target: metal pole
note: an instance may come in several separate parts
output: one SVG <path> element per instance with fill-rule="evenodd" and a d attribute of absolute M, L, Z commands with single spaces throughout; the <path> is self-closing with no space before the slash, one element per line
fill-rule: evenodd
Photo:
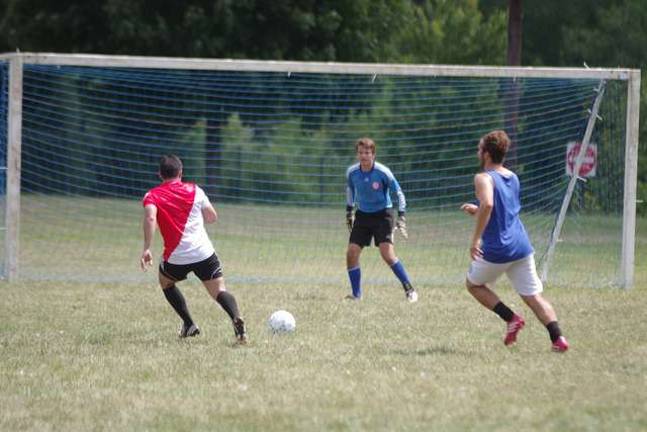
<path fill-rule="evenodd" d="M 637 71 L 632 72 L 628 84 L 625 150 L 624 202 L 623 211 L 622 250 L 621 257 L 620 284 L 622 288 L 628 289 L 633 286 L 634 276 L 635 242 L 636 208 L 636 197 L 639 132 L 639 108 L 641 73 L 638 69 Z"/>
<path fill-rule="evenodd" d="M 16 280 L 18 276 L 19 263 L 18 259 L 19 253 L 20 192 L 21 162 L 22 118 L 23 72 L 23 60 L 20 55 L 10 58 L 9 75 L 8 127 L 6 187 L 6 205 L 5 222 L 6 226 L 5 249 L 5 277 L 10 282 Z"/>
<path fill-rule="evenodd" d="M 598 114 L 600 105 L 606 86 L 606 81 L 602 80 L 596 90 L 597 94 L 587 125 L 580 149 L 575 161 L 571 178 L 568 185 L 560 210 L 557 220 L 551 235 L 547 251 L 544 259 L 542 263 L 541 274 L 542 281 L 547 281 L 549 268 L 553 257 L 556 244 L 559 238 L 569 205 L 574 191 L 575 185 L 578 179 L 581 166 L 588 147 Z"/>

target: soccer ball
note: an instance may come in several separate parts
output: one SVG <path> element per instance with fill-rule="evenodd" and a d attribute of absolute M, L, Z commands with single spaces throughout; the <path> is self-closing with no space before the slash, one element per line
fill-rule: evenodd
<path fill-rule="evenodd" d="M 283 310 L 280 310 L 273 312 L 268 321 L 268 325 L 271 331 L 275 333 L 290 333 L 294 331 L 296 327 L 296 322 L 294 316 L 290 312 Z"/>

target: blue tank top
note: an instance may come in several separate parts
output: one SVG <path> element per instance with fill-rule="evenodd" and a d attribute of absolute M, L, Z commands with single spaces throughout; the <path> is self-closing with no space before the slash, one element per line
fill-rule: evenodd
<path fill-rule="evenodd" d="M 486 173 L 492 178 L 494 185 L 494 204 L 491 216 L 481 238 L 482 242 L 483 260 L 494 263 L 505 263 L 525 258 L 534 252 L 524 226 L 519 217 L 521 208 L 520 201 L 520 184 L 517 176 L 513 173 L 508 177 L 492 170 Z"/>

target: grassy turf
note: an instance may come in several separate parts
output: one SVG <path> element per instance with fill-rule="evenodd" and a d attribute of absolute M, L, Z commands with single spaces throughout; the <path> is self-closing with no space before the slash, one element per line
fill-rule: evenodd
<path fill-rule="evenodd" d="M 233 347 L 233 331 L 225 315 L 194 278 L 180 285 L 203 335 L 189 340 L 177 340 L 178 320 L 156 285 L 155 272 L 141 275 L 136 268 L 140 245 L 139 206 L 131 203 L 125 209 L 137 215 L 128 224 L 111 224 L 111 208 L 100 201 L 75 214 L 95 220 L 106 215 L 98 229 L 79 233 L 71 221 L 61 221 L 53 212 L 23 212 L 22 255 L 29 269 L 57 276 L 54 281 L 29 280 L 0 286 L 0 430 L 206 430 L 556 430 L 647 430 L 647 402 L 647 266 L 647 221 L 639 219 L 636 260 L 636 286 L 632 291 L 589 287 L 588 277 L 614 271 L 617 262 L 603 234 L 604 219 L 583 246 L 576 238 L 559 245 L 555 264 L 576 283 L 547 285 L 546 295 L 553 303 L 573 350 L 563 355 L 551 353 L 547 334 L 505 282 L 497 288 L 503 299 L 528 319 L 517 345 L 507 349 L 501 342 L 505 325 L 492 313 L 481 308 L 462 287 L 470 222 L 445 226 L 437 215 L 432 223 L 412 214 L 411 226 L 430 226 L 398 249 L 421 294 L 419 304 L 408 304 L 389 269 L 381 263 L 375 250 L 367 251 L 362 260 L 366 275 L 365 299 L 359 303 L 342 300 L 348 290 L 344 268 L 345 236 L 342 223 L 326 212 L 295 219 L 288 209 L 274 212 L 276 219 L 250 237 L 245 228 L 262 219 L 253 208 L 222 208 L 223 223 L 212 230 L 225 264 L 229 288 L 237 297 L 248 324 L 251 343 L 245 347 Z M 276 309 L 289 309 L 297 319 L 297 333 L 285 336 L 270 335 L 265 320 Z M 322 224 L 314 240 L 297 234 L 311 230 L 311 224 Z M 98 283 L 106 275 L 113 275 L 107 283 Z"/>
<path fill-rule="evenodd" d="M 249 324 L 250 345 L 232 348 L 233 332 L 223 313 L 196 282 L 184 283 L 183 290 L 203 334 L 190 340 L 178 340 L 174 333 L 179 322 L 153 282 L 143 284 L 20 283 L 0 286 L 4 297 L 0 309 L 0 430 L 467 430 L 644 430 L 647 426 L 647 323 L 643 318 L 647 300 L 644 286 L 625 293 L 610 289 L 555 289 L 546 293 L 556 307 L 573 350 L 563 355 L 551 353 L 546 332 L 537 321 L 529 319 L 516 347 L 506 348 L 501 342 L 504 324 L 493 314 L 480 308 L 459 286 L 421 289 L 421 302 L 410 305 L 396 286 L 370 286 L 362 303 L 344 302 L 339 288 L 328 286 L 290 287 L 257 284 L 239 285 L 234 289 Z M 266 318 L 277 308 L 289 309 L 297 318 L 296 334 L 275 337 L 266 328 Z M 519 311 L 532 318 L 509 289 L 501 289 L 502 296 Z"/>
<path fill-rule="evenodd" d="M 141 248 L 141 204 L 132 200 L 99 199 L 26 195 L 22 199 L 20 242 L 20 276 L 25 279 L 72 281 L 143 282 L 150 279 L 136 270 Z M 257 281 L 296 285 L 319 283 L 346 286 L 345 251 L 348 238 L 343 209 L 298 208 L 228 204 L 217 206 L 221 219 L 208 229 L 230 278 L 246 283 Z M 468 263 L 468 244 L 473 228 L 473 220 L 456 209 L 432 212 L 413 212 L 408 218 L 410 237 L 406 242 L 396 235 L 396 250 L 416 284 L 434 285 L 438 287 L 462 283 Z M 551 285 L 607 287 L 617 282 L 620 258 L 621 216 L 589 216 L 569 215 L 548 275 Z M 553 214 L 530 214 L 522 215 L 536 251 L 536 260 L 540 265 L 555 218 Z M 375 283 L 390 284 L 393 276 L 373 247 L 361 256 L 364 275 Z M 161 254 L 161 240 L 155 240 L 155 255 Z"/>

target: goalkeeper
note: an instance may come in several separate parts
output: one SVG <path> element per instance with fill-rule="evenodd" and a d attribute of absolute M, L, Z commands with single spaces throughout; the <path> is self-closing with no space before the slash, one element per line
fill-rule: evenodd
<path fill-rule="evenodd" d="M 357 300 L 362 297 L 361 274 L 359 259 L 363 247 L 370 245 L 372 239 L 379 248 L 382 258 L 390 267 L 402 284 L 407 300 L 412 303 L 417 301 L 418 296 L 410 281 L 403 265 L 394 253 L 393 235 L 396 228 L 404 238 L 408 237 L 405 220 L 406 200 L 399 184 L 389 168 L 375 161 L 376 145 L 371 138 L 360 138 L 355 144 L 357 158 L 359 162 L 349 167 L 346 174 L 347 180 L 347 200 L 346 217 L 350 235 L 347 253 L 347 268 L 353 294 L 346 297 Z M 390 192 L 396 193 L 398 200 L 398 219 L 394 222 Z M 357 208 L 353 215 L 356 204 Z"/>

